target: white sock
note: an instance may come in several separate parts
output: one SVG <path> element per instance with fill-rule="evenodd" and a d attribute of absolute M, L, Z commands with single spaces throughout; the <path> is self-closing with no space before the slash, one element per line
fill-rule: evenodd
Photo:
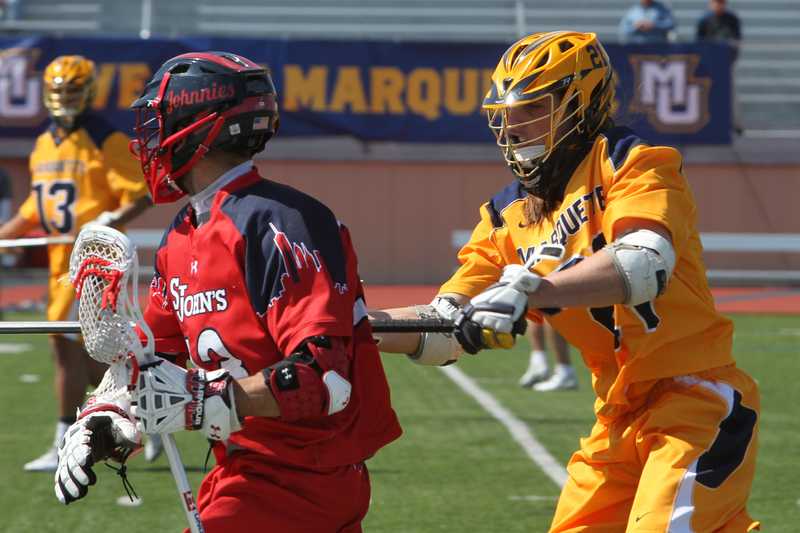
<path fill-rule="evenodd" d="M 533 369 L 543 372 L 547 370 L 548 366 L 547 358 L 545 352 L 541 350 L 532 350 L 530 354 L 529 363 L 529 369 Z"/>
<path fill-rule="evenodd" d="M 557 363 L 555 367 L 554 373 L 558 374 L 569 375 L 574 374 L 574 369 L 571 365 L 559 363 Z"/>

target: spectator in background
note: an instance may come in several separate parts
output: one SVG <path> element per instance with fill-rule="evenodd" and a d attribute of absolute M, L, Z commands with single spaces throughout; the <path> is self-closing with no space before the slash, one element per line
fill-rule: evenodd
<path fill-rule="evenodd" d="M 731 47 L 733 52 L 731 69 L 734 73 L 735 62 L 738 57 L 741 40 L 741 26 L 739 17 L 731 11 L 726 10 L 726 0 L 709 0 L 709 9 L 698 22 L 696 37 L 698 41 L 711 41 L 727 43 Z M 734 80 L 732 78 L 731 91 L 733 127 L 736 133 L 741 134 L 743 130 L 740 120 Z"/>
<path fill-rule="evenodd" d="M 702 41 L 707 40 L 727 43 L 733 47 L 734 51 L 734 61 L 738 54 L 738 50 L 741 40 L 741 30 L 740 21 L 737 15 L 726 9 L 726 0 L 710 0 L 709 5 L 709 11 L 705 13 L 698 23 L 697 28 L 697 40 Z"/>
<path fill-rule="evenodd" d="M 528 335 L 531 346 L 529 365 L 526 371 L 519 381 L 520 386 L 542 392 L 548 392 L 560 390 L 573 390 L 577 389 L 578 384 L 574 368 L 571 363 L 568 345 L 565 339 L 547 323 L 540 324 L 528 321 Z M 546 340 L 554 351 L 556 364 L 551 375 L 549 372 L 546 350 Z"/>
<path fill-rule="evenodd" d="M 619 38 L 622 43 L 667 43 L 668 35 L 676 26 L 670 9 L 662 3 L 655 0 L 640 0 L 639 5 L 631 6 L 620 22 L 619 31 Z"/>

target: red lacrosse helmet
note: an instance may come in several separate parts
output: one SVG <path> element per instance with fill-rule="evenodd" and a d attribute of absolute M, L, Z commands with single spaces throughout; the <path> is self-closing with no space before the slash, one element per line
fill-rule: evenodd
<path fill-rule="evenodd" d="M 186 194 L 175 181 L 185 174 L 210 150 L 217 148 L 240 150 L 253 155 L 263 150 L 266 143 L 278 129 L 277 93 L 267 68 L 234 53 L 212 51 L 208 52 L 183 54 L 166 61 L 146 86 L 142 96 L 130 106 L 137 112 L 135 137 L 131 142 L 131 152 L 139 159 L 154 203 L 174 202 Z"/>

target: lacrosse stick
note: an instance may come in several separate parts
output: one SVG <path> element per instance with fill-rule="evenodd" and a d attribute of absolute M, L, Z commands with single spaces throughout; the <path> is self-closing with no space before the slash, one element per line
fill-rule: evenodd
<path fill-rule="evenodd" d="M 80 326 L 87 351 L 92 358 L 109 365 L 109 369 L 94 394 L 96 398 L 130 399 L 130 387 L 136 386 L 129 357 L 134 357 L 139 367 L 155 360 L 153 334 L 143 319 L 138 302 L 138 262 L 134 245 L 123 233 L 109 227 L 89 223 L 79 234 L 70 258 L 70 280 L 76 289 Z M 161 435 L 171 470 L 192 533 L 200 533 L 204 531 L 189 483 L 173 435 Z M 146 337 L 148 342 L 143 346 L 134 328 L 137 324 Z"/>
<path fill-rule="evenodd" d="M 29 238 L 7 239 L 0 239 L 0 249 L 32 247 L 44 246 L 56 244 L 72 244 L 75 237 L 66 235 L 67 236 L 34 237 Z"/>

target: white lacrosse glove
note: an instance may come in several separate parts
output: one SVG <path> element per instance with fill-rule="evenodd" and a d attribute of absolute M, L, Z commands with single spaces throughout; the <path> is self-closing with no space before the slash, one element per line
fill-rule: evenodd
<path fill-rule="evenodd" d="M 516 335 L 524 334 L 526 327 L 525 314 L 527 310 L 528 295 L 538 288 L 541 278 L 522 265 L 510 265 L 505 267 L 500 281 L 472 299 L 460 312 L 455 319 L 455 336 L 466 352 L 474 354 L 484 348 L 513 348 Z"/>
<path fill-rule="evenodd" d="M 233 390 L 230 384 L 233 379 L 227 370 L 206 371 L 198 368 L 188 370 L 163 359 L 159 359 L 155 362 L 140 367 L 136 390 L 132 393 L 133 401 L 132 412 L 137 420 L 137 427 L 144 433 L 168 434 L 182 430 L 201 430 L 210 440 L 226 440 L 232 432 L 240 431 L 242 425 L 237 415 Z"/>
<path fill-rule="evenodd" d="M 414 362 L 421 365 L 434 366 L 445 366 L 456 362 L 463 351 L 461 346 L 452 333 L 423 332 L 420 337 L 420 344 L 415 352 L 407 355 Z M 461 309 L 451 298 L 436 296 L 429 306 L 416 306 L 415 310 L 419 318 L 443 318 L 452 321 Z"/>
<path fill-rule="evenodd" d="M 119 216 L 117 213 L 110 211 L 103 211 L 98 217 L 94 219 L 91 223 L 100 225 L 105 226 L 112 226 L 119 220 Z"/>
<path fill-rule="evenodd" d="M 67 505 L 84 497 L 87 493 L 89 486 L 96 484 L 96 476 L 92 468 L 96 462 L 111 459 L 123 464 L 130 454 L 140 446 L 141 436 L 132 419 L 128 417 L 122 409 L 112 404 L 97 404 L 86 409 L 79 415 L 79 419 L 68 429 L 59 446 L 58 453 L 58 465 L 55 475 L 55 494 L 60 502 Z"/>

